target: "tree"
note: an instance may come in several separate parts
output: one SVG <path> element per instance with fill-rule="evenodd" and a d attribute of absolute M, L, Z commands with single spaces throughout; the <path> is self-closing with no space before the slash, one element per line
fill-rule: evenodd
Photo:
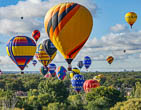
<path fill-rule="evenodd" d="M 68 91 L 63 81 L 57 80 L 56 80 L 53 78 L 50 79 L 48 79 L 44 81 L 41 81 L 38 87 L 39 94 L 44 94 L 48 93 L 50 96 L 52 100 L 52 102 L 64 102 L 67 98 L 69 95 L 69 89 Z"/>
<path fill-rule="evenodd" d="M 118 102 L 115 106 L 110 109 L 111 110 L 141 110 L 141 98 L 132 98 L 134 99 L 129 99 L 126 101 L 122 102 Z"/>
<path fill-rule="evenodd" d="M 121 93 L 119 93 L 121 92 L 115 89 L 114 88 L 101 86 L 101 87 L 96 88 L 92 89 L 89 93 L 86 94 L 86 99 L 88 102 L 88 109 L 89 109 L 91 110 L 94 106 L 98 108 L 95 110 L 101 110 L 103 108 L 109 108 L 113 106 L 115 106 L 113 105 L 117 103 L 117 102 L 125 100 L 125 99 Z"/>

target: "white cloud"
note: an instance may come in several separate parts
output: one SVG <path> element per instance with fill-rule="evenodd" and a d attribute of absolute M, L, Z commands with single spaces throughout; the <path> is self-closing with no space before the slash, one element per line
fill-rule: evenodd
<path fill-rule="evenodd" d="M 110 27 L 110 30 L 114 32 L 119 32 L 128 31 L 128 28 L 124 25 L 120 24 L 116 24 L 115 26 Z"/>
<path fill-rule="evenodd" d="M 0 25 L 4 27 L 1 27 L 0 34 L 9 35 L 13 35 L 21 33 L 27 34 L 31 33 L 34 29 L 42 30 L 44 33 L 44 17 L 47 11 L 53 6 L 63 2 L 77 2 L 89 8 L 92 13 L 96 13 L 97 7 L 95 3 L 93 3 L 93 0 L 58 0 L 50 0 L 46 1 L 36 0 L 28 0 L 24 1 L 19 1 L 16 5 L 12 5 L 5 7 L 0 7 Z M 20 18 L 23 17 L 23 19 Z"/>

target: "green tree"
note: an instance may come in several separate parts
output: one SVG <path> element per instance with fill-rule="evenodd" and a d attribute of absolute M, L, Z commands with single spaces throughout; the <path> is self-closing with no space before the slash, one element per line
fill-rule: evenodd
<path fill-rule="evenodd" d="M 53 77 L 52 79 L 48 79 L 44 81 L 41 81 L 38 87 L 39 94 L 44 94 L 48 93 L 52 99 L 52 102 L 64 102 L 67 98 L 69 95 L 69 91 L 66 87 L 63 81 L 57 80 L 56 81 Z"/>
<path fill-rule="evenodd" d="M 92 107 L 96 107 L 97 109 L 95 110 L 101 110 L 103 108 L 109 108 L 113 106 L 115 106 L 113 105 L 120 101 L 123 101 L 125 99 L 121 93 L 119 93 L 121 92 L 115 89 L 114 88 L 101 86 L 102 87 L 95 88 L 91 90 L 92 91 L 86 94 L 86 99 L 88 102 L 88 109 L 90 110 L 94 108 Z"/>
<path fill-rule="evenodd" d="M 129 99 L 126 101 L 122 102 L 118 102 L 115 106 L 110 109 L 111 110 L 141 110 L 141 98 L 132 98 L 134 99 Z"/>

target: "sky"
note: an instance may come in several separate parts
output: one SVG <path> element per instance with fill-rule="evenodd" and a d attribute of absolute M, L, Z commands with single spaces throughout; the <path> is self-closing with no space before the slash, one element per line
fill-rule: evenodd
<path fill-rule="evenodd" d="M 89 9 L 93 17 L 93 28 L 90 36 L 88 40 L 84 46 L 78 54 L 72 63 L 72 67 L 77 67 L 78 61 L 83 60 L 85 56 L 89 55 L 92 60 L 92 64 L 89 69 L 89 71 L 123 71 L 125 70 L 130 71 L 134 70 L 135 71 L 140 71 L 141 69 L 141 17 L 141 11 L 140 3 L 141 5 L 141 0 L 0 0 L 0 69 L 4 71 L 18 71 L 20 70 L 12 61 L 8 56 L 5 48 L 8 41 L 11 38 L 18 35 L 23 35 L 31 37 L 32 31 L 36 29 L 40 30 L 41 34 L 38 44 L 44 40 L 49 38 L 45 32 L 44 25 L 44 17 L 47 11 L 53 6 L 63 2 L 76 2 L 84 6 Z M 126 13 L 132 11 L 137 14 L 138 18 L 134 25 L 132 30 L 125 20 L 124 17 Z M 58 66 L 67 66 L 67 64 L 62 56 L 59 51 L 56 56 L 52 63 L 54 63 Z M 31 62 L 27 68 L 25 68 L 25 71 L 30 70 L 38 71 L 42 64 L 38 62 L 35 68 Z M 112 55 L 115 59 L 110 66 L 106 61 L 107 56 L 109 56 Z M 20 18 L 22 15 L 24 18 L 22 21 Z M 84 67 L 83 67 L 82 71 L 86 71 Z M 127 50 L 124 54 L 123 50 Z"/>

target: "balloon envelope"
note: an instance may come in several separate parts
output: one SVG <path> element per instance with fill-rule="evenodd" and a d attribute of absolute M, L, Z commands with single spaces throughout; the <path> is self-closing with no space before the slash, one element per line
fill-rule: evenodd
<path fill-rule="evenodd" d="M 48 72 L 48 67 L 41 66 L 40 71 L 40 72 L 42 75 L 46 75 Z"/>
<path fill-rule="evenodd" d="M 51 61 L 55 58 L 56 54 L 56 52 L 53 54 L 51 58 L 49 56 L 45 51 L 42 44 L 39 44 L 36 52 L 35 55 L 39 62 L 42 63 L 46 68 L 47 65 L 51 63 Z"/>
<path fill-rule="evenodd" d="M 34 55 L 36 51 L 36 44 L 33 39 L 30 38 L 25 36 L 17 36 L 15 37 L 14 37 L 8 41 L 6 48 L 7 52 L 8 55 L 17 66 L 22 70 L 24 70 L 25 66 L 30 62 Z"/>
<path fill-rule="evenodd" d="M 90 66 L 91 64 L 91 62 L 92 62 L 90 57 L 89 56 L 85 56 L 84 59 L 84 65 L 87 70 Z"/>
<path fill-rule="evenodd" d="M 96 80 L 89 79 L 91 80 L 86 80 L 83 85 L 84 91 L 86 92 L 88 92 L 92 89 L 90 88 L 95 88 L 100 86 L 100 83 Z"/>
<path fill-rule="evenodd" d="M 48 40 L 44 40 L 43 43 L 44 49 L 49 56 L 51 57 L 57 50 L 55 46 L 53 44 L 50 39 L 46 39 Z"/>
<path fill-rule="evenodd" d="M 72 87 L 73 87 L 75 91 L 80 92 L 81 88 L 82 89 L 84 81 L 84 77 L 81 75 L 77 74 L 76 73 L 72 79 L 71 78 Z"/>
<path fill-rule="evenodd" d="M 126 13 L 125 18 L 126 22 L 131 26 L 132 29 L 132 25 L 136 22 L 137 18 L 137 14 L 134 12 L 128 12 L 129 13 Z"/>
<path fill-rule="evenodd" d="M 114 59 L 112 56 L 108 56 L 106 60 L 110 65 L 113 61 Z"/>
<path fill-rule="evenodd" d="M 60 66 L 59 68 L 58 66 L 57 73 L 58 74 L 56 74 L 59 80 L 64 80 L 64 79 L 66 75 L 67 70 L 62 66 Z"/>
<path fill-rule="evenodd" d="M 39 30 L 35 30 L 32 32 L 32 36 L 35 40 L 37 42 L 40 37 L 40 31 Z"/>
<path fill-rule="evenodd" d="M 80 69 L 83 67 L 83 61 L 79 61 L 77 65 Z"/>
<path fill-rule="evenodd" d="M 33 60 L 32 63 L 34 66 L 37 64 L 37 60 Z"/>
<path fill-rule="evenodd" d="M 56 75 L 56 65 L 52 63 L 51 64 L 50 63 L 48 67 L 49 69 L 50 74 L 51 72 L 52 77 L 55 77 Z"/>
<path fill-rule="evenodd" d="M 75 74 L 80 74 L 80 70 L 77 68 L 73 68 L 71 73 L 70 74 L 70 78 L 72 79 Z"/>
<path fill-rule="evenodd" d="M 62 3 L 53 7 L 49 10 L 45 16 L 44 22 L 45 30 L 47 33 L 50 39 L 54 45 L 60 52 L 64 57 L 69 65 L 69 67 L 72 61 L 78 53 L 83 46 L 87 40 L 91 32 L 93 23 L 93 19 L 91 14 L 88 9 L 81 5 L 76 3 Z"/>

